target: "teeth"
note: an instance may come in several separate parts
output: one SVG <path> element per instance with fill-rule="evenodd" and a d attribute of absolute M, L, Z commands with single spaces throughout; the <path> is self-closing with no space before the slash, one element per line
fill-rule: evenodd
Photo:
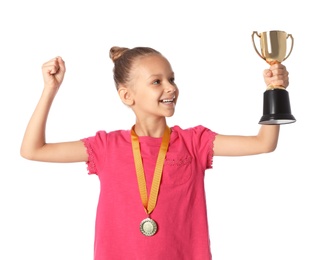
<path fill-rule="evenodd" d="M 161 100 L 161 102 L 166 103 L 168 103 L 173 102 L 175 97 L 171 99 L 165 99 Z"/>

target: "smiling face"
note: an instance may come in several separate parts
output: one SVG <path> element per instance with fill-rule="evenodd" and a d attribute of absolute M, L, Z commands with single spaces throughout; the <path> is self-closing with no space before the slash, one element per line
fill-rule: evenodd
<path fill-rule="evenodd" d="M 128 94 L 128 98 L 132 101 L 130 105 L 138 118 L 157 117 L 169 117 L 173 115 L 175 110 L 175 106 L 179 93 L 179 91 L 174 81 L 174 73 L 168 60 L 162 56 L 154 53 L 153 55 L 145 56 L 138 59 L 133 64 L 130 76 L 131 79 L 130 84 L 127 88 Z"/>

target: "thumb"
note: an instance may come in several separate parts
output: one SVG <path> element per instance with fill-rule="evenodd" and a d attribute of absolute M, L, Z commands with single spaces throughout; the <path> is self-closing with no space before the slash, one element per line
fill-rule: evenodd
<path fill-rule="evenodd" d="M 59 67 L 59 71 L 63 73 L 66 71 L 65 63 L 63 59 L 61 58 L 63 57 L 58 56 L 57 59 Z"/>
<path fill-rule="evenodd" d="M 269 69 L 265 69 L 263 73 L 263 76 L 266 77 L 272 77 L 272 71 Z"/>

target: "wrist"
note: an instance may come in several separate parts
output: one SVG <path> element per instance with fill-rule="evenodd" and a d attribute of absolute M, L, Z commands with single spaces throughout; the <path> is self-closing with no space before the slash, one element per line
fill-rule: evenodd
<path fill-rule="evenodd" d="M 52 98 L 53 99 L 56 95 L 58 91 L 58 88 L 52 88 L 48 86 L 45 85 L 43 90 L 42 92 L 42 96 L 48 98 L 48 99 Z"/>

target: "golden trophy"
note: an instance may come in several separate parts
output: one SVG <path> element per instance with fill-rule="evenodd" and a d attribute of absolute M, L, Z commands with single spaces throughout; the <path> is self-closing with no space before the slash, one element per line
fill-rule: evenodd
<path fill-rule="evenodd" d="M 252 35 L 252 39 L 254 48 L 257 54 L 269 64 L 281 63 L 289 57 L 293 49 L 294 39 L 291 34 L 287 34 L 286 32 L 282 31 L 267 31 L 259 34 L 255 30 Z M 286 124 L 295 122 L 296 120 L 291 113 L 289 94 L 283 86 L 269 85 L 264 93 L 263 108 L 263 115 L 260 120 L 259 124 L 273 125 Z M 258 51 L 254 40 L 255 36 L 260 38 L 260 46 L 261 52 Z M 291 41 L 290 51 L 286 55 L 287 44 L 287 40 L 289 37 Z"/>

